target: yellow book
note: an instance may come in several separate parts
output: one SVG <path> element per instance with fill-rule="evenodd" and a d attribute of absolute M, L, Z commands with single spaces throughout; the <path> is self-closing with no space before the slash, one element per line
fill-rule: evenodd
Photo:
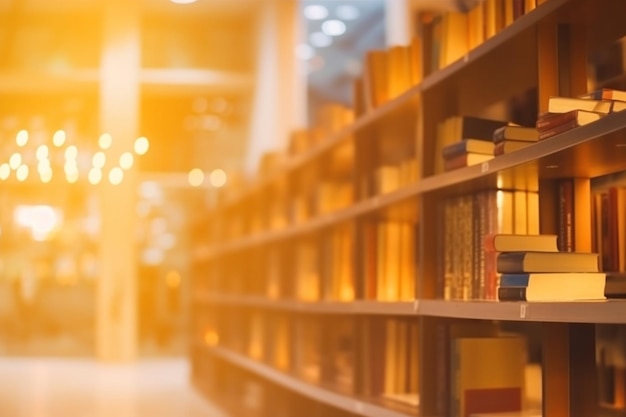
<path fill-rule="evenodd" d="M 411 60 L 409 48 L 405 46 L 392 46 L 387 52 L 387 71 L 388 75 L 387 80 L 387 85 L 388 97 L 390 100 L 399 96 L 410 88 L 412 84 L 411 77 Z"/>
<path fill-rule="evenodd" d="M 388 101 L 389 96 L 387 79 L 388 77 L 387 60 L 386 56 L 387 52 L 383 50 L 371 50 L 366 53 L 365 58 L 365 64 L 363 80 L 365 95 L 365 101 L 367 110 L 371 110 Z"/>
<path fill-rule="evenodd" d="M 527 233 L 531 235 L 538 235 L 540 232 L 539 200 L 539 193 L 530 191 L 527 194 Z"/>
<path fill-rule="evenodd" d="M 504 27 L 506 27 L 513 23 L 515 19 L 514 12 L 514 0 L 504 0 Z"/>
<path fill-rule="evenodd" d="M 468 41 L 467 37 L 468 29 L 468 21 L 467 14 L 458 12 L 449 12 L 444 14 L 442 21 L 442 36 L 439 67 L 443 68 L 464 56 L 468 51 Z"/>
<path fill-rule="evenodd" d="M 423 50 L 422 41 L 421 37 L 413 36 L 409 48 L 410 73 L 411 77 L 411 85 L 417 85 L 422 82 L 423 76 L 423 56 L 422 58 Z"/>
<path fill-rule="evenodd" d="M 512 412 L 521 410 L 524 396 L 524 376 L 526 361 L 526 342 L 524 338 L 515 336 L 509 337 L 494 337 L 460 338 L 454 339 L 451 351 L 452 391 L 451 416 L 460 417 L 477 413 L 494 412 Z"/>
<path fill-rule="evenodd" d="M 527 221 L 528 217 L 527 208 L 527 195 L 526 191 L 514 191 L 513 195 L 514 205 L 514 223 L 513 234 L 528 234 Z"/>
<path fill-rule="evenodd" d="M 498 30 L 497 5 L 498 0 L 483 0 L 484 7 L 485 25 L 485 39 L 488 39 L 496 34 Z"/>

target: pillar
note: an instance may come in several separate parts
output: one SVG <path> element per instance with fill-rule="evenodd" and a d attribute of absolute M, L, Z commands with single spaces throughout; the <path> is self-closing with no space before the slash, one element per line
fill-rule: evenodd
<path fill-rule="evenodd" d="M 109 171 L 112 167 L 119 164 L 119 154 L 132 149 L 138 131 L 140 51 L 140 9 L 138 0 L 103 0 L 103 40 L 100 73 L 100 113 L 101 131 L 109 133 L 113 136 L 112 146 L 107 152 L 107 164 L 100 187 L 101 215 L 100 268 L 96 299 L 96 357 L 101 360 L 116 362 L 134 360 L 137 349 L 136 289 L 137 281 L 137 264 L 135 223 L 138 176 L 135 168 L 126 172 L 123 181 L 118 185 L 111 184 L 108 179 Z"/>

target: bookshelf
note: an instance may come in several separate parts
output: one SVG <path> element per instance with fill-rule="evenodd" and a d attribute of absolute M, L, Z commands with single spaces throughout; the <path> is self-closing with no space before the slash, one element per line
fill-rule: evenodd
<path fill-rule="evenodd" d="M 608 367 L 596 358 L 604 355 L 603 328 L 622 335 L 626 327 L 626 302 L 620 299 L 556 302 L 502 302 L 475 295 L 446 298 L 443 285 L 445 203 L 450 199 L 497 190 L 532 192 L 538 199 L 537 215 L 540 233 L 559 233 L 559 192 L 562 182 L 572 181 L 574 189 L 574 244 L 577 251 L 596 251 L 598 230 L 592 218 L 597 194 L 608 187 L 622 186 L 626 163 L 626 112 L 611 113 L 597 121 L 478 164 L 440 173 L 435 165 L 438 124 L 455 114 L 515 121 L 535 121 L 553 95 L 576 96 L 590 91 L 588 56 L 593 51 L 626 35 L 618 17 L 626 11 L 626 4 L 604 0 L 549 0 L 536 2 L 523 15 L 451 63 L 432 71 L 425 68 L 423 80 L 394 98 L 360 113 L 353 121 L 303 152 L 288 158 L 280 168 L 248 184 L 227 191 L 207 216 L 209 225 L 196 250 L 193 316 L 201 335 L 212 319 L 226 329 L 230 340 L 191 338 L 191 361 L 196 383 L 219 385 L 221 372 L 244 372 L 238 383 L 255 380 L 266 396 L 296 394 L 290 413 L 309 400 L 330 407 L 339 415 L 378 416 L 454 416 L 456 380 L 451 376 L 453 341 L 474 336 L 500 338 L 512 332 L 523 335 L 529 351 L 525 371 L 539 369 L 538 385 L 522 386 L 524 410 L 539 408 L 543 416 L 626 415 L 621 399 L 622 366 Z M 307 215 L 294 221 L 293 200 L 304 198 L 303 189 L 316 187 L 311 177 L 326 181 L 350 181 L 349 203 L 321 210 L 313 197 Z M 376 187 L 386 167 L 417 162 L 418 177 L 380 192 Z M 263 354 L 252 356 L 240 347 L 265 342 Z M 277 226 L 271 219 L 278 203 L 287 220 Z M 274 416 L 271 404 L 245 411 Z M 255 317 L 264 328 L 232 318 L 239 315 Z M 210 398 L 223 397 L 217 387 L 202 389 Z M 607 397 L 605 372 L 610 367 L 612 391 Z M 347 154 L 348 165 L 336 170 L 332 161 L 341 160 Z M 275 367 L 276 349 L 289 357 Z M 207 361 L 220 371 L 205 370 L 201 364 Z M 272 329 L 273 320 L 281 320 L 281 330 Z M 621 344 L 616 350 L 626 356 L 626 348 Z M 476 263 L 477 252 L 468 255 Z"/>

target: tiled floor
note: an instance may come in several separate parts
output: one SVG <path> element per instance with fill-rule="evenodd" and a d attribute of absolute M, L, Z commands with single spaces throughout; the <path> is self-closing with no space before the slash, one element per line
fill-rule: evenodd
<path fill-rule="evenodd" d="M 0 417 L 227 417 L 222 412 L 210 406 L 189 384 L 187 364 L 183 359 L 165 359 L 145 360 L 126 365 L 101 364 L 87 359 L 32 359 L 0 358 Z"/>

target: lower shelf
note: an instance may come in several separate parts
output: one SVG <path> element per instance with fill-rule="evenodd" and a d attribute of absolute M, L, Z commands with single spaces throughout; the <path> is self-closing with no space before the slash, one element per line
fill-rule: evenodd
<path fill-rule="evenodd" d="M 269 366 L 255 361 L 245 356 L 220 347 L 203 347 L 207 353 L 238 367 L 255 374 L 269 381 L 301 395 L 342 410 L 347 411 L 356 415 L 370 417 L 415 417 L 416 413 L 408 414 L 375 405 L 347 395 L 342 395 L 314 385 L 304 382 L 299 379 L 276 370 Z"/>

